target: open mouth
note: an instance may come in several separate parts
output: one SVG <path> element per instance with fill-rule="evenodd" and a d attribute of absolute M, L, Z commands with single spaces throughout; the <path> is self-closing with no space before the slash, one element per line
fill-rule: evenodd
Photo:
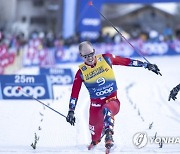
<path fill-rule="evenodd" d="M 87 61 L 91 63 L 95 60 L 93 58 L 91 58 L 87 59 Z"/>
<path fill-rule="evenodd" d="M 93 59 L 91 59 L 87 61 L 92 62 L 93 62 Z"/>

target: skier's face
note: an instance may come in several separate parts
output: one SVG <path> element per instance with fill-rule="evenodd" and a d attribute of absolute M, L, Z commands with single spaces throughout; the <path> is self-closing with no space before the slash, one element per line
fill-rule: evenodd
<path fill-rule="evenodd" d="M 95 61 L 95 51 L 91 46 L 87 44 L 88 45 L 84 45 L 81 50 L 80 53 L 80 54 L 86 64 L 87 63 L 89 65 L 94 65 Z"/>

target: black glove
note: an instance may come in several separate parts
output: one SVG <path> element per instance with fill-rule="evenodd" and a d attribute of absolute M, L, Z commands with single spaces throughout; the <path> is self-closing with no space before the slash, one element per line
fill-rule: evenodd
<path fill-rule="evenodd" d="M 149 68 L 147 69 L 149 70 L 157 74 L 157 75 L 161 75 L 162 77 L 162 74 L 161 74 L 159 69 L 157 65 L 155 64 L 146 63 L 146 64 L 145 68 Z"/>
<path fill-rule="evenodd" d="M 170 92 L 169 98 L 168 100 L 169 102 L 172 97 L 173 100 L 177 99 L 176 96 L 178 94 L 179 88 L 177 86 L 173 88 Z"/>
<path fill-rule="evenodd" d="M 74 126 L 75 122 L 74 111 L 69 111 L 67 117 L 66 116 L 66 121 L 70 123 L 70 124 Z"/>

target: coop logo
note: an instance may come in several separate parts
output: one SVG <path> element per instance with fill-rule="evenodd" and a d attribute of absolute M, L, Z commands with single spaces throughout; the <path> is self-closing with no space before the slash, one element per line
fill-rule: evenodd
<path fill-rule="evenodd" d="M 133 137 L 133 144 L 139 149 L 144 147 L 148 144 L 147 143 L 153 144 L 157 144 L 161 145 L 161 148 L 163 144 L 179 144 L 180 146 L 180 137 L 160 136 L 156 136 L 158 135 L 148 137 L 147 133 L 145 132 L 140 132 L 136 133 Z"/>
<path fill-rule="evenodd" d="M 82 39 L 83 38 L 87 38 L 86 37 L 94 39 L 98 37 L 99 35 L 99 33 L 95 31 L 83 31 L 81 34 Z"/>
<path fill-rule="evenodd" d="M 109 87 L 111 88 L 108 88 L 104 90 L 97 92 L 96 91 L 96 96 L 100 96 L 111 93 L 113 91 L 113 87 Z"/>
<path fill-rule="evenodd" d="M 88 26 L 99 26 L 100 24 L 100 19 L 94 18 L 85 18 L 82 20 L 82 24 Z"/>
<path fill-rule="evenodd" d="M 29 95 L 27 96 L 32 96 L 36 98 L 41 97 L 45 95 L 45 88 L 41 86 L 32 87 L 30 86 L 25 86 L 21 88 L 23 89 L 19 90 L 18 91 L 18 86 L 6 86 L 3 90 L 3 94 L 7 97 L 20 97 L 25 96 Z"/>
<path fill-rule="evenodd" d="M 73 83 L 72 82 L 72 77 L 68 75 L 60 76 L 62 75 L 50 75 L 49 77 L 52 84 L 63 84 L 64 85 Z"/>

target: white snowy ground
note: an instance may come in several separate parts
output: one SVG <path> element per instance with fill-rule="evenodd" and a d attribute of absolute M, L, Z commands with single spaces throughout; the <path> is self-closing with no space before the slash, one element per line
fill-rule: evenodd
<path fill-rule="evenodd" d="M 159 76 L 143 68 L 133 68 L 121 66 L 115 66 L 114 68 L 119 89 L 118 92 L 119 98 L 121 102 L 121 110 L 116 117 L 114 132 L 115 148 L 112 152 L 113 154 L 126 153 L 138 154 L 141 153 L 180 153 L 180 144 L 163 144 L 162 148 L 160 148 L 159 144 L 152 144 L 148 143 L 144 148 L 139 149 L 134 146 L 132 141 L 134 135 L 138 132 L 146 132 L 148 136 L 154 136 L 156 132 L 158 136 L 180 137 L 180 94 L 178 94 L 178 99 L 175 101 L 168 101 L 169 91 L 175 86 L 180 83 L 180 56 L 173 56 L 171 57 L 148 57 L 148 60 L 152 63 L 156 63 L 159 67 L 163 76 Z M 0 153 L 5 154 L 54 154 L 59 153 L 78 154 L 86 153 L 93 154 L 104 154 L 104 138 L 96 148 L 91 151 L 87 151 L 87 146 L 90 142 L 90 134 L 88 128 L 88 117 L 89 99 L 87 91 L 84 86 L 83 86 L 80 94 L 75 116 L 77 121 L 75 126 L 71 126 L 64 118 L 33 100 L 31 101 L 26 100 L 0 101 Z M 48 104 L 53 108 L 65 115 L 67 115 L 69 99 L 71 91 L 71 86 L 59 86 L 54 87 L 56 98 L 56 100 L 43 100 L 44 103 Z M 35 133 L 39 138 L 35 150 L 31 146 L 35 139 Z M 37 70 L 33 68 L 31 71 L 23 69 L 18 72 L 20 73 L 34 72 L 35 75 Z M 66 65 L 72 68 L 76 71 L 78 65 Z M 152 128 L 148 129 L 151 123 Z"/>

